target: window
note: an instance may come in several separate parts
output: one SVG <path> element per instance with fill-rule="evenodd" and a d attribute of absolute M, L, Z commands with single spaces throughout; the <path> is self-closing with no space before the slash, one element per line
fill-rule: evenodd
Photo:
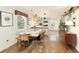
<path fill-rule="evenodd" d="M 26 28 L 27 26 L 27 19 L 26 21 L 27 18 L 23 16 L 18 16 L 17 19 L 17 28 L 20 30 L 22 30 Z"/>

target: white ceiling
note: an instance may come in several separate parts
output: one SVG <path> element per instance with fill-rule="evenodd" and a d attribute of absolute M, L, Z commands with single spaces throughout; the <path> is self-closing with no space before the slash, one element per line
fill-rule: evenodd
<path fill-rule="evenodd" d="M 25 10 L 27 14 L 29 12 L 33 14 L 39 14 L 37 15 L 42 16 L 44 12 L 47 13 L 48 16 L 54 17 L 58 17 L 64 14 L 64 12 L 70 9 L 70 7 L 68 6 L 20 6 L 20 8 Z"/>
<path fill-rule="evenodd" d="M 29 14 L 34 14 L 32 15 L 36 14 L 40 16 L 41 16 L 45 15 L 43 14 L 46 13 L 48 17 L 58 17 L 64 14 L 64 12 L 70 9 L 70 7 L 68 6 L 14 6 L 10 7 L 12 9 L 16 9 L 21 10 L 21 11 L 26 13 Z M 9 8 L 8 6 L 6 9 Z M 0 8 L 2 8 L 1 6 Z"/>

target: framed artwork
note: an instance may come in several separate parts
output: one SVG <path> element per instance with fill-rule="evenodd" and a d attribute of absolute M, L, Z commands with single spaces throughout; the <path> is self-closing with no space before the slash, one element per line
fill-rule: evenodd
<path fill-rule="evenodd" d="M 13 14 L 8 12 L 0 11 L 0 26 L 5 27 L 9 26 L 13 26 Z"/>

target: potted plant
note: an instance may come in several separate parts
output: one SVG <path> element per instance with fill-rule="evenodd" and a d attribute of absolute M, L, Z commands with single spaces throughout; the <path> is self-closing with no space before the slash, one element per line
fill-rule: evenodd
<path fill-rule="evenodd" d="M 65 22 L 60 22 L 59 29 L 63 31 L 65 31 L 66 27 Z"/>

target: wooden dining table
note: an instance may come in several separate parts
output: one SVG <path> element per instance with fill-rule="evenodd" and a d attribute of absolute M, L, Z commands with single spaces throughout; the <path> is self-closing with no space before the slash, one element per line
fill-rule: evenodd
<path fill-rule="evenodd" d="M 19 34 L 17 37 L 17 44 L 20 43 L 22 42 L 20 41 L 27 41 L 29 44 L 29 41 L 34 41 L 36 38 L 37 37 L 39 36 L 42 30 L 38 31 L 24 31 L 20 33 Z"/>

